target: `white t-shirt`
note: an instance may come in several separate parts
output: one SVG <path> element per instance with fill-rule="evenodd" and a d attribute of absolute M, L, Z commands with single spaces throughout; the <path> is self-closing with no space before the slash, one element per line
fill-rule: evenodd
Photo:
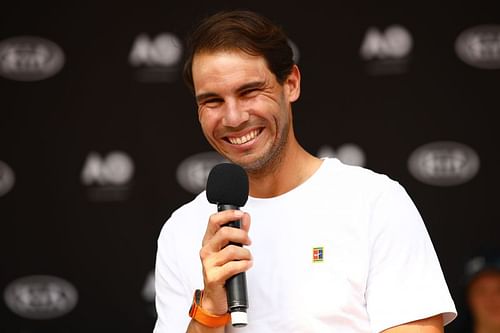
<path fill-rule="evenodd" d="M 287 193 L 270 199 L 249 198 L 243 210 L 249 213 L 252 221 L 249 234 L 253 244 L 248 247 L 254 259 L 254 266 L 246 273 L 249 303 L 247 328 L 226 327 L 226 332 L 256 333 L 297 332 L 378 332 L 397 325 L 443 313 L 445 324 L 456 318 L 456 310 L 427 230 L 415 206 L 403 188 L 395 181 L 367 169 L 345 165 L 336 159 L 325 159 L 318 171 L 304 183 Z M 190 320 L 188 312 L 195 289 L 203 289 L 202 269 L 199 254 L 209 215 L 216 213 L 216 206 L 208 202 L 204 191 L 192 201 L 175 211 L 164 226 L 159 236 L 156 266 L 156 305 L 158 316 L 154 333 L 185 332 Z"/>

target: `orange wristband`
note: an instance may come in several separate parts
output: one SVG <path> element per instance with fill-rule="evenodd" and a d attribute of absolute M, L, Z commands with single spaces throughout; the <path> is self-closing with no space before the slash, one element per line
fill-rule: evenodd
<path fill-rule="evenodd" d="M 191 307 L 189 311 L 189 316 L 201 324 L 208 327 L 213 328 L 221 327 L 225 325 L 230 322 L 231 317 L 229 313 L 226 313 L 222 315 L 215 315 L 208 312 L 204 310 L 201 306 L 201 302 L 203 295 L 203 290 L 196 289 L 194 294 L 192 303 Z"/>

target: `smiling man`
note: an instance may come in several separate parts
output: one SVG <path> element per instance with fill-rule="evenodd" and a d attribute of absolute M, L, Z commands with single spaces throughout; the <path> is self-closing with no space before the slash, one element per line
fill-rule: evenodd
<path fill-rule="evenodd" d="M 262 58 L 235 51 L 224 51 L 213 54 L 202 53 L 196 56 L 193 62 L 193 73 L 200 123 L 206 137 L 213 147 L 223 155 L 229 157 L 232 161 L 241 165 L 248 171 L 262 173 L 264 166 L 271 164 L 277 166 L 277 160 L 285 150 L 289 138 L 293 140 L 293 132 L 290 127 L 291 121 L 290 104 L 298 98 L 299 92 L 299 76 L 297 68 L 293 67 L 290 76 L 284 86 L 280 86 L 267 67 L 266 61 Z"/>
<path fill-rule="evenodd" d="M 443 326 L 457 316 L 436 253 L 421 217 L 405 190 L 394 180 L 366 169 L 344 165 L 338 159 L 318 159 L 300 146 L 294 133 L 292 105 L 300 96 L 300 73 L 282 29 L 261 15 L 247 11 L 230 11 L 218 13 L 205 19 L 191 35 L 185 69 L 185 78 L 196 99 L 199 121 L 206 139 L 222 156 L 244 168 L 249 176 L 250 196 L 242 211 L 231 210 L 215 213 L 204 192 L 172 214 L 159 235 L 156 268 L 156 304 L 158 316 L 154 332 L 287 332 L 443 332 Z M 246 272 L 249 296 L 248 325 L 243 328 L 231 328 L 224 284 L 228 278 L 240 272 Z M 228 222 L 241 219 L 242 229 L 224 227 Z"/>

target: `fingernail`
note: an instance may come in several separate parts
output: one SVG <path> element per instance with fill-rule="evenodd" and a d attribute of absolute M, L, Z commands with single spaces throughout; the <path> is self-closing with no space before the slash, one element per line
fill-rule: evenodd
<path fill-rule="evenodd" d="M 241 218 L 244 214 L 245 213 L 239 210 L 235 210 L 234 212 L 236 217 L 240 218 L 240 216 Z"/>

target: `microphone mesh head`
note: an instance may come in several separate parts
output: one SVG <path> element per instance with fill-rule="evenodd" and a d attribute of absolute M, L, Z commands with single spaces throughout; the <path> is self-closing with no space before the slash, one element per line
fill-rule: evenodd
<path fill-rule="evenodd" d="M 245 205 L 248 198 L 249 188 L 248 176 L 243 168 L 235 164 L 229 163 L 222 163 L 217 165 L 210 171 L 207 182 L 206 191 L 207 198 L 210 203 L 217 204 L 227 204 L 241 207 Z"/>

